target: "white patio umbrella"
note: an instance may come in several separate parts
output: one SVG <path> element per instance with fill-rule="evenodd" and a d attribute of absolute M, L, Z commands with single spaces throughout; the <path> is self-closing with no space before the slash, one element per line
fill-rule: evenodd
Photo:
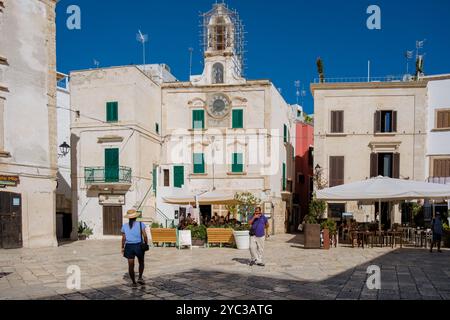
<path fill-rule="evenodd" d="M 437 184 L 424 182 L 405 180 L 395 179 L 384 177 L 378 177 L 362 181 L 343 185 L 317 191 L 317 197 L 319 200 L 332 201 L 378 201 L 381 209 L 381 201 L 385 200 L 389 201 L 402 200 L 429 199 L 435 200 L 450 199 L 450 185 Z M 381 216 L 379 219 L 379 226 L 381 230 Z"/>
<path fill-rule="evenodd" d="M 170 197 L 163 198 L 163 201 L 169 204 L 186 205 L 198 202 L 199 205 L 230 205 L 239 204 L 239 201 L 235 199 L 234 193 L 221 192 L 217 191 L 211 191 L 199 195 L 191 194 L 178 195 Z"/>

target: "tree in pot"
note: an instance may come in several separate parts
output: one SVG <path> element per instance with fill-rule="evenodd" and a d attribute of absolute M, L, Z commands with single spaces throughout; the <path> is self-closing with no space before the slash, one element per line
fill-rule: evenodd
<path fill-rule="evenodd" d="M 325 212 L 327 206 L 326 202 L 322 200 L 318 200 L 315 193 L 310 203 L 308 215 L 305 217 L 304 236 L 305 248 L 315 248 L 317 249 L 321 247 L 320 238 L 321 230 L 319 222 Z M 322 169 L 318 164 L 315 169 L 315 173 L 313 177 L 314 185 L 315 183 L 316 190 L 324 189 L 327 184 L 326 180 L 322 177 Z"/>
<path fill-rule="evenodd" d="M 337 226 L 335 221 L 331 219 L 327 219 L 327 220 L 321 223 L 321 228 L 323 233 L 324 245 L 324 249 L 329 249 L 331 243 L 334 243 L 335 247 L 337 242 L 336 240 L 337 230 Z"/>

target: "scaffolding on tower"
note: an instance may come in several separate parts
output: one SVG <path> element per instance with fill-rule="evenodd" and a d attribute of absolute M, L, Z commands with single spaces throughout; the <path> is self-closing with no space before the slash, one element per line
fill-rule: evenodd
<path fill-rule="evenodd" d="M 246 45 L 245 36 L 246 34 L 245 27 L 236 10 L 228 8 L 228 6 L 224 3 L 216 3 L 211 10 L 205 13 L 200 13 L 200 45 L 203 51 L 204 56 L 208 50 L 208 46 L 209 42 L 208 35 L 209 35 L 208 28 L 211 18 L 223 16 L 224 17 L 229 17 L 233 24 L 234 36 L 234 54 L 239 63 L 235 65 L 241 65 L 241 70 L 238 70 L 243 77 L 246 63 L 245 55 L 246 53 L 245 49 Z"/>

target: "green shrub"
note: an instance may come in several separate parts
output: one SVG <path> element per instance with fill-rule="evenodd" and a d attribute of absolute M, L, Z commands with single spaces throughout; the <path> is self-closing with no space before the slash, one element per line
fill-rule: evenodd
<path fill-rule="evenodd" d="M 191 225 L 187 227 L 188 228 L 186 229 L 191 231 L 191 236 L 193 240 L 201 240 L 206 241 L 207 235 L 207 230 L 206 226 L 202 225 L 198 226 Z"/>
<path fill-rule="evenodd" d="M 157 229 L 160 228 L 160 224 L 154 222 L 154 223 L 151 224 L 151 228 L 153 229 Z"/>
<path fill-rule="evenodd" d="M 78 233 L 79 235 L 83 235 L 88 237 L 92 235 L 93 235 L 93 229 L 88 226 L 85 222 L 81 221 L 80 221 L 78 225 Z"/>
<path fill-rule="evenodd" d="M 330 234 L 331 235 L 332 235 L 336 234 L 337 226 L 335 221 L 331 219 L 327 219 L 327 220 L 321 223 L 321 229 L 328 229 Z"/>

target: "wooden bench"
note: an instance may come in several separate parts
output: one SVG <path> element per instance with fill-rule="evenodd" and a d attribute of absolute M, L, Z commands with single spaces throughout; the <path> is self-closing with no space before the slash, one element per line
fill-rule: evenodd
<path fill-rule="evenodd" d="M 208 228 L 207 231 L 207 245 L 214 244 L 219 244 L 220 247 L 222 247 L 222 244 L 230 244 L 230 245 L 234 243 L 234 238 L 233 231 L 232 229 L 218 228 Z"/>
<path fill-rule="evenodd" d="M 177 236 L 176 229 L 168 229 L 152 228 L 151 231 L 151 242 L 154 244 L 158 244 L 158 246 L 161 242 L 163 245 L 168 244 L 172 244 L 176 245 L 177 243 Z"/>

